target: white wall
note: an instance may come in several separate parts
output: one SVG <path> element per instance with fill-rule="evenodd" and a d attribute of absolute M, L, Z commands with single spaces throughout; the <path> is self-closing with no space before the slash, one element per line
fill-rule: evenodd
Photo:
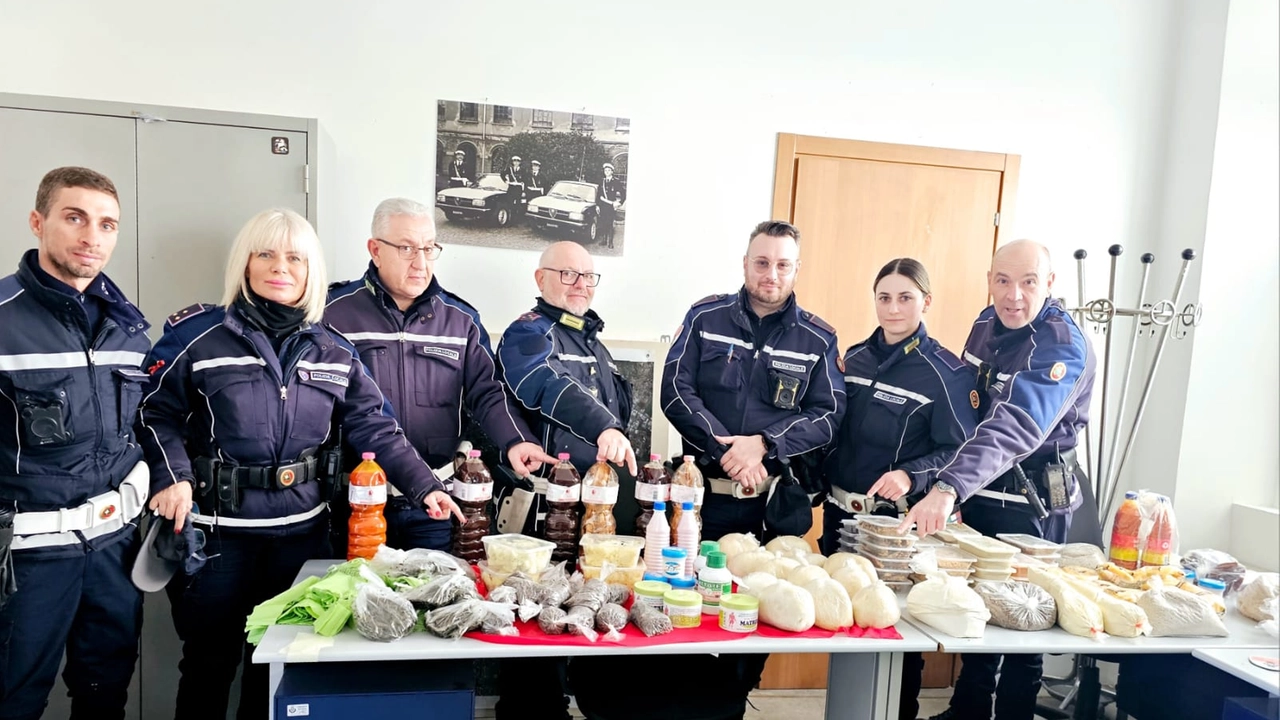
<path fill-rule="evenodd" d="M 1193 244 L 1206 219 L 1205 179 L 1213 144 L 1224 0 L 1085 0 L 1069 3 L 921 0 L 903 4 L 870 0 L 608 3 L 500 1 L 483 2 L 226 1 L 195 15 L 158 1 L 27 3 L 0 0 L 0 91 L 78 97 L 320 118 L 320 225 L 334 277 L 360 273 L 369 214 L 379 199 L 394 194 L 431 199 L 436 98 L 494 102 L 630 116 L 633 130 L 626 258 L 597 260 L 605 279 L 595 305 L 608 322 L 607 336 L 643 340 L 671 332 L 692 300 L 739 285 L 739 258 L 748 228 L 770 213 L 776 138 L 778 131 L 1021 154 L 1023 158 L 1014 235 L 1038 238 L 1054 248 L 1060 270 L 1057 294 L 1075 299 L 1074 249 L 1087 248 L 1092 296 L 1105 292 L 1105 247 L 1116 242 L 1128 248 L 1120 289 L 1132 295 L 1141 251 L 1160 255 L 1151 286 L 1167 294 L 1180 248 Z M 443 283 L 477 305 L 494 333 L 531 304 L 533 254 L 455 245 L 438 266 Z M 1132 483 L 1155 486 L 1178 469 L 1166 444 L 1180 440 L 1190 342 L 1184 342 L 1166 359 L 1170 388 L 1148 415 L 1146 432 L 1164 442 L 1131 463 L 1159 470 Z M 1224 277 L 1199 294 L 1222 293 L 1200 332 L 1233 333 L 1227 317 L 1241 294 Z M 1273 324 L 1258 327 L 1273 353 L 1278 332 Z M 1214 392 L 1205 376 L 1192 389 Z M 1199 410 L 1219 406 L 1206 393 Z"/>

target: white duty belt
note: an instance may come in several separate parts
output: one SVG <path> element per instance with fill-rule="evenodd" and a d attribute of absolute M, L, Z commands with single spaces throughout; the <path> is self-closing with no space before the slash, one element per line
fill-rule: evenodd
<path fill-rule="evenodd" d="M 149 494 L 150 478 L 149 469 L 145 462 L 138 462 L 126 476 L 118 489 L 97 495 L 78 507 L 50 511 L 17 513 L 14 519 L 14 537 L 12 547 L 16 550 L 81 543 L 81 535 L 86 540 L 113 533 L 138 516 L 145 506 Z"/>
<path fill-rule="evenodd" d="M 728 495 L 738 499 L 751 499 L 768 497 L 771 488 L 778 480 L 779 476 L 769 476 L 755 488 L 745 488 L 738 481 L 718 478 L 707 478 L 706 482 L 713 494 Z"/>
<path fill-rule="evenodd" d="M 876 507 L 891 505 L 897 508 L 900 513 L 908 512 L 908 507 L 905 494 L 896 501 L 892 501 L 870 497 L 865 494 L 850 492 L 838 487 L 832 486 L 826 501 L 851 514 L 862 514 L 871 513 Z"/>

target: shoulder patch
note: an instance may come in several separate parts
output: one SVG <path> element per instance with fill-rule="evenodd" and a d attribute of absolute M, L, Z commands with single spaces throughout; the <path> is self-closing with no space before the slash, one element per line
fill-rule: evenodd
<path fill-rule="evenodd" d="M 694 307 L 720 300 L 726 297 L 726 294 L 712 294 L 692 304 Z"/>
<path fill-rule="evenodd" d="M 1056 382 L 1062 380 L 1066 374 L 1066 365 L 1062 362 L 1056 362 L 1051 368 L 1049 372 L 1050 379 Z"/>
<path fill-rule="evenodd" d="M 818 328 L 824 330 L 832 335 L 836 335 L 836 330 L 824 320 L 815 314 L 806 311 L 802 313 L 802 317 Z"/>
<path fill-rule="evenodd" d="M 964 362 L 953 353 L 940 345 L 938 345 L 933 355 L 949 369 L 954 372 L 962 371 L 965 366 Z"/>
<path fill-rule="evenodd" d="M 170 327 L 175 327 L 181 323 L 191 318 L 199 315 L 217 306 L 212 304 L 204 303 L 195 303 L 168 316 L 167 323 Z"/>
<path fill-rule="evenodd" d="M 539 320 L 543 317 L 541 314 L 535 311 L 530 311 L 518 317 L 516 322 L 534 322 Z"/>

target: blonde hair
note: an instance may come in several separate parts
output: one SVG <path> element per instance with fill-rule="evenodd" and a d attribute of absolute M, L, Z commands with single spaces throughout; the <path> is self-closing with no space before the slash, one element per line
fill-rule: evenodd
<path fill-rule="evenodd" d="M 322 319 L 327 297 L 327 275 L 321 246 L 315 230 L 305 218 L 290 209 L 275 208 L 260 212 L 248 221 L 239 232 L 234 242 L 227 262 L 222 306 L 229 308 L 240 295 L 250 298 L 246 275 L 250 258 L 256 253 L 265 250 L 299 253 L 307 260 L 308 269 L 305 290 L 295 306 L 306 310 L 305 321 L 315 323 Z"/>

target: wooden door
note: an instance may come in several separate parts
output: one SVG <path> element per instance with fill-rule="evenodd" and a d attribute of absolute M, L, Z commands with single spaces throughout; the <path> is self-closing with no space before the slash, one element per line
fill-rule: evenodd
<path fill-rule="evenodd" d="M 959 355 L 974 318 L 989 303 L 985 275 L 995 248 L 1011 224 L 1019 163 L 1018 155 L 895 145 L 780 133 L 772 217 L 793 222 L 801 233 L 801 266 L 796 285 L 798 303 L 835 326 L 842 350 L 866 338 L 876 327 L 872 285 L 877 271 L 892 258 L 912 257 L 922 262 L 931 276 L 933 303 L 924 319 L 930 334 Z M 821 688 L 826 686 L 827 656 L 811 654 L 772 655 L 761 682 L 763 689 Z M 814 511 L 816 536 L 821 533 L 821 508 Z"/>

